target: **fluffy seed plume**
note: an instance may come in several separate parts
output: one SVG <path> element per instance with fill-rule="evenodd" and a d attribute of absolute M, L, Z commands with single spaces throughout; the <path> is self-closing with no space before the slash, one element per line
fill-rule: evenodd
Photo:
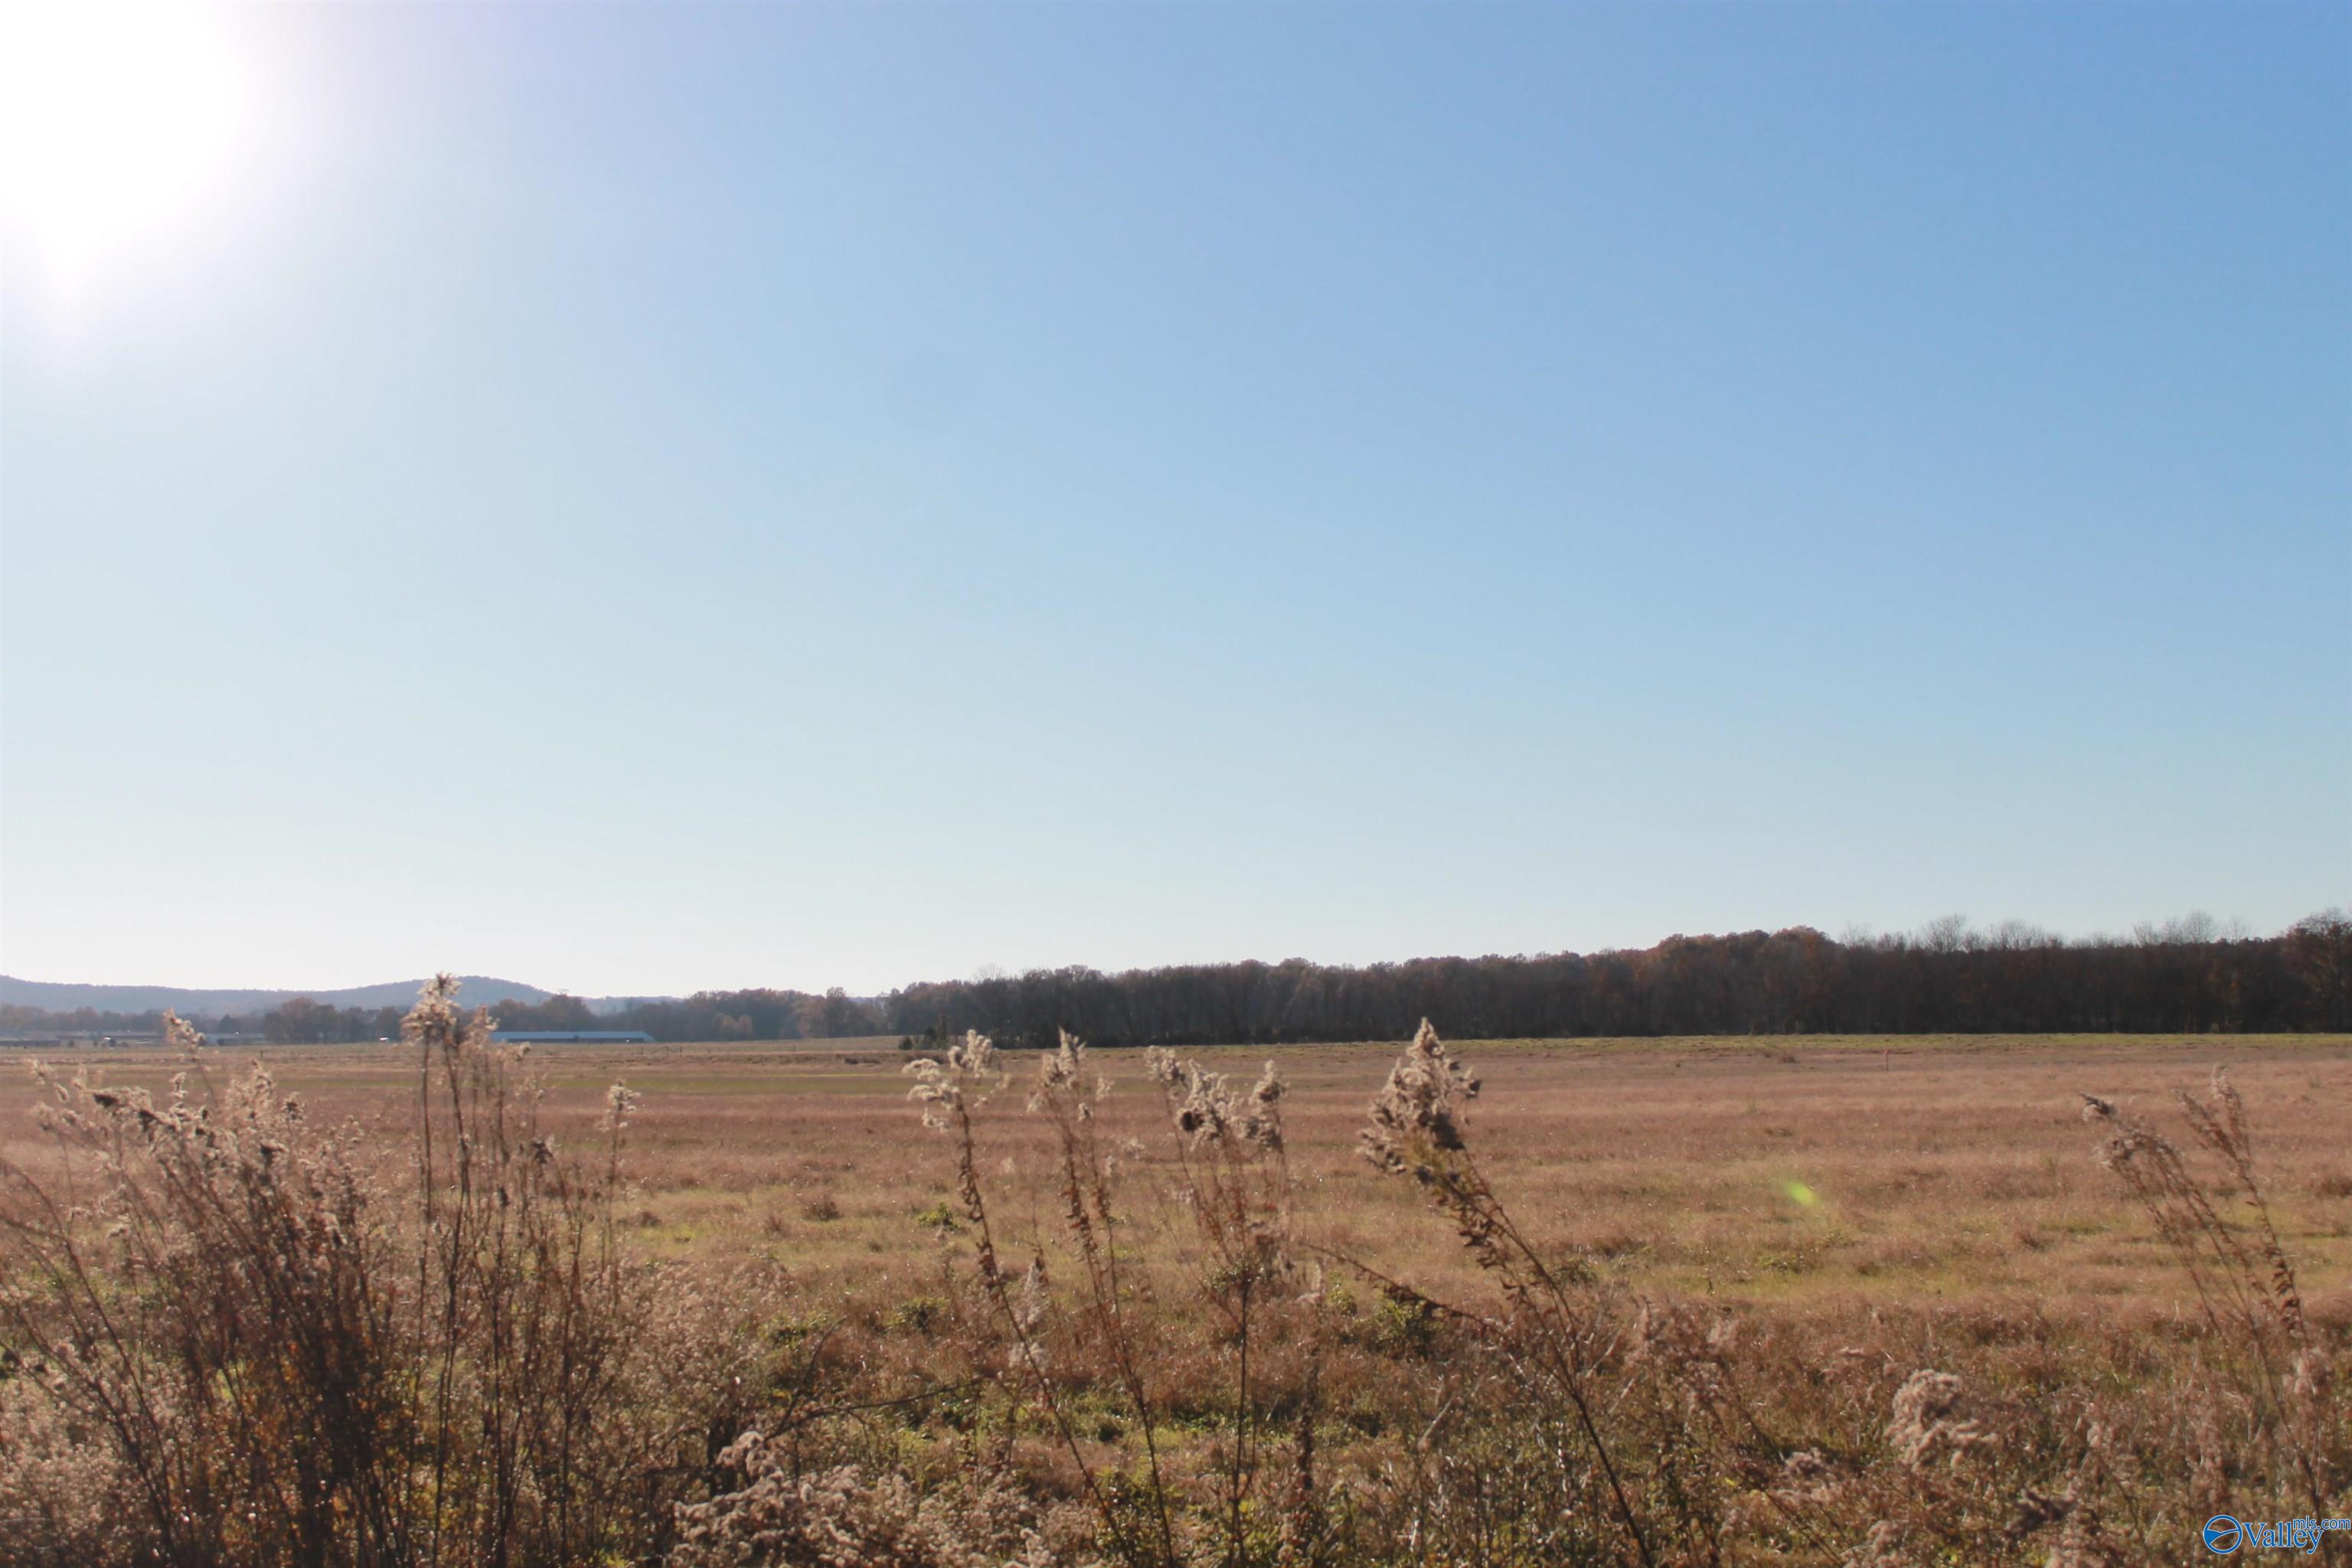
<path fill-rule="evenodd" d="M 1393 1173 L 1409 1173 L 1424 1182 L 1430 1180 L 1441 1157 L 1459 1152 L 1465 1147 L 1460 1120 L 1461 1105 L 1477 1095 L 1480 1082 L 1444 1046 L 1432 1025 L 1424 1018 L 1416 1036 L 1394 1065 L 1383 1089 L 1371 1106 L 1370 1123 L 1360 1136 L 1365 1155 L 1380 1169 Z"/>
<path fill-rule="evenodd" d="M 1036 1088 L 1027 1106 L 1032 1112 L 1041 1110 L 1054 1096 L 1066 1093 L 1072 1095 L 1075 1113 L 1078 1120 L 1090 1120 L 1095 1104 L 1109 1093 L 1109 1079 L 1098 1076 L 1089 1090 L 1085 1082 L 1087 1047 L 1083 1040 L 1065 1029 L 1060 1031 L 1058 1048 L 1041 1057 Z M 915 1064 L 907 1070 L 912 1071 L 922 1064 Z"/>
<path fill-rule="evenodd" d="M 1259 1079 L 1247 1091 L 1234 1089 L 1224 1074 L 1213 1073 L 1163 1048 L 1154 1047 L 1146 1052 L 1147 1071 L 1163 1087 L 1177 1130 L 1200 1146 L 1229 1138 L 1270 1153 L 1280 1151 L 1283 1141 L 1279 1106 L 1286 1088 L 1274 1062 L 1268 1059 Z"/>
<path fill-rule="evenodd" d="M 996 1064 L 996 1051 L 991 1037 L 969 1030 L 962 1040 L 950 1045 L 944 1060 L 926 1058 L 908 1064 L 903 1072 L 918 1080 L 908 1098 L 923 1105 L 922 1117 L 925 1125 L 939 1131 L 951 1131 L 960 1116 L 982 1102 L 1002 1084 L 1004 1076 Z"/>

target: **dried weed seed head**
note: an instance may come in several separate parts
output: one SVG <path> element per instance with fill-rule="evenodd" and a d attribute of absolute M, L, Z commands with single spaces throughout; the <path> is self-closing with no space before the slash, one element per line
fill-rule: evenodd
<path fill-rule="evenodd" d="M 1995 1436 L 1978 1421 L 1956 1418 L 1964 1385 L 1958 1376 L 1922 1368 L 1913 1373 L 1894 1395 L 1887 1437 L 1900 1451 L 1904 1463 L 1916 1472 L 1927 1469 L 1939 1455 L 1948 1454 L 1953 1462 L 1973 1450 L 1996 1446 Z"/>
<path fill-rule="evenodd" d="M 1286 1089 L 1274 1062 L 1268 1059 L 1257 1082 L 1246 1091 L 1234 1089 L 1225 1075 L 1212 1072 L 1163 1048 L 1153 1047 L 1146 1053 L 1147 1069 L 1165 1092 L 1176 1128 L 1198 1146 L 1229 1140 L 1264 1152 L 1278 1152 L 1283 1147 L 1280 1106 Z"/>
<path fill-rule="evenodd" d="M 458 984 L 451 974 L 437 974 L 423 990 L 417 1002 L 402 1021 L 402 1034 L 404 1040 L 425 1046 L 452 1046 L 463 1035 L 463 1020 L 455 1000 Z"/>
<path fill-rule="evenodd" d="M 1460 1119 L 1461 1105 L 1479 1094 L 1479 1081 L 1443 1045 L 1432 1025 L 1424 1018 L 1416 1036 L 1398 1059 L 1370 1111 L 1370 1123 L 1360 1135 L 1365 1155 L 1380 1169 L 1393 1173 L 1409 1173 L 1424 1183 L 1433 1178 L 1437 1165 L 1465 1148 Z"/>
<path fill-rule="evenodd" d="M 969 1030 L 962 1040 L 950 1046 L 945 1059 L 925 1058 L 909 1063 L 902 1070 L 918 1080 L 908 1098 L 921 1104 L 924 1125 L 941 1131 L 950 1131 L 958 1118 L 970 1112 L 1003 1085 L 1004 1075 L 996 1064 L 996 1050 L 990 1037 Z"/>
<path fill-rule="evenodd" d="M 1286 1086 L 1274 1060 L 1269 1058 L 1251 1091 L 1252 1110 L 1249 1123 L 1254 1140 L 1268 1149 L 1280 1149 L 1282 1141 L 1280 1104 L 1286 1093 Z"/>
<path fill-rule="evenodd" d="M 192 1063 L 201 1060 L 201 1053 L 205 1044 L 205 1037 L 192 1026 L 174 1013 L 168 1010 L 163 1015 L 167 1045 L 178 1055 Z"/>
<path fill-rule="evenodd" d="M 1873 1523 L 1865 1539 L 1848 1550 L 1841 1559 L 1842 1568 L 1917 1568 L 1915 1561 L 1904 1549 L 1903 1532 L 1895 1522 L 1881 1520 Z"/>
<path fill-rule="evenodd" d="M 1831 1466 L 1817 1449 L 1803 1449 L 1788 1454 L 1783 1460 L 1783 1480 L 1794 1485 L 1809 1485 L 1817 1482 L 1829 1474 Z"/>
<path fill-rule="evenodd" d="M 1095 1106 L 1110 1093 L 1110 1081 L 1107 1076 L 1097 1076 L 1090 1087 L 1085 1082 L 1087 1047 L 1083 1040 L 1065 1029 L 1060 1031 L 1058 1048 L 1041 1057 L 1037 1086 L 1027 1104 L 1033 1113 L 1066 1095 L 1074 1098 L 1076 1114 L 1080 1120 L 1090 1119 Z M 912 1064 L 908 1070 L 912 1071 L 922 1064 Z"/>
<path fill-rule="evenodd" d="M 2201 1141 L 2220 1153 L 2242 1157 L 2251 1154 L 2242 1097 L 2231 1082 L 2225 1067 L 2218 1064 L 2211 1070 L 2210 1078 L 2210 1106 L 2182 1089 L 2176 1096 Z"/>
<path fill-rule="evenodd" d="M 1845 1479 L 1819 1449 L 1807 1448 L 1786 1454 L 1777 1483 L 1769 1489 L 1769 1497 L 1785 1508 L 1823 1508 L 1834 1504 L 1845 1491 Z M 1759 1521 L 1770 1515 L 1759 1515 Z"/>
<path fill-rule="evenodd" d="M 1048 1308 L 1047 1277 L 1043 1256 L 1034 1257 L 1023 1277 L 1019 1292 L 1014 1303 L 1014 1317 L 1017 1327 L 1024 1333 L 1034 1332 L 1045 1320 Z"/>
<path fill-rule="evenodd" d="M 2109 1129 L 2108 1135 L 2094 1152 L 2094 1159 L 2102 1168 L 2121 1173 L 2146 1154 L 2178 1159 L 2178 1150 L 2158 1132 L 2126 1116 L 2116 1102 L 2084 1092 L 2082 1120 L 2086 1123 Z"/>

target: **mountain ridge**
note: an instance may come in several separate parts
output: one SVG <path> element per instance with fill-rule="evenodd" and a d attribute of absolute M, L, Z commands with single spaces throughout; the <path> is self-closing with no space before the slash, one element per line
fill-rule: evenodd
<path fill-rule="evenodd" d="M 141 1013 L 168 1009 L 191 1016 L 266 1011 L 299 995 L 338 1007 L 405 1006 L 413 1003 L 426 982 L 423 978 L 336 989 L 203 988 L 40 982 L 0 973 L 0 1005 L 23 1005 L 64 1014 L 86 1007 L 100 1012 Z M 485 976 L 459 976 L 458 1000 L 465 1005 L 487 1005 L 510 1000 L 538 1003 L 556 994 L 524 983 Z"/>

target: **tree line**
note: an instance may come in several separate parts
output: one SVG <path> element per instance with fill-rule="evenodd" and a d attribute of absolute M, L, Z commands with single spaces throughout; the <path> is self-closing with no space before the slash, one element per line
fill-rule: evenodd
<path fill-rule="evenodd" d="M 1451 1038 L 1810 1033 L 2260 1032 L 2352 1029 L 2352 918 L 2339 908 L 2310 917 L 2274 937 L 2231 935 L 2203 916 L 2140 928 L 2128 937 L 2069 940 L 2014 922 L 1981 929 L 1948 918 L 1914 933 L 1835 940 L 1810 928 L 1669 939 L 1643 951 L 1426 959 L 1357 967 L 1290 961 L 1171 966 L 1108 974 L 1084 966 L 916 984 L 870 998 L 768 989 L 719 992 L 637 1005 L 595 1019 L 577 998 L 500 1005 L 496 1013 L 508 1028 L 639 1028 L 663 1040 L 835 1038 L 894 1035 L 929 1043 L 975 1028 L 1008 1046 L 1045 1047 L 1064 1026 L 1103 1047 L 1405 1038 L 1425 1016 Z"/>
<path fill-rule="evenodd" d="M 352 1043 L 398 1037 L 406 1007 L 342 1008 L 299 995 L 262 1013 L 200 1016 L 188 1020 L 210 1036 L 266 1039 L 272 1043 Z M 82 1037 L 163 1035 L 163 1011 L 129 1012 L 82 1008 L 61 1012 L 20 1005 L 0 1005 L 0 1032 Z"/>
<path fill-rule="evenodd" d="M 1648 949 L 1332 965 L 1301 960 L 1169 966 L 1108 973 L 1082 966 L 913 984 L 876 998 L 760 988 L 644 1001 L 600 1016 L 576 996 L 499 1003 L 492 1011 L 504 1029 L 640 1029 L 664 1041 L 814 1039 L 892 1036 L 930 1043 L 976 1028 L 1009 1047 L 1048 1047 L 1065 1026 L 1102 1047 L 1405 1038 L 1425 1016 L 1449 1037 L 1874 1033 L 2141 1033 L 2352 1030 L 2352 915 L 2333 908 L 2268 938 L 2230 933 L 2202 916 L 2138 929 L 2129 936 L 2070 940 L 2015 922 L 1980 929 L 1951 917 L 1912 933 L 1833 939 L 1810 928 L 1668 939 Z M 401 1008 L 339 1008 L 299 996 L 258 1016 L 196 1020 L 214 1033 L 257 1034 L 276 1043 L 328 1043 L 398 1037 Z M 0 1010 L 0 1028 L 89 1032 L 157 1028 L 159 1015 L 55 1015 L 17 1005 Z"/>

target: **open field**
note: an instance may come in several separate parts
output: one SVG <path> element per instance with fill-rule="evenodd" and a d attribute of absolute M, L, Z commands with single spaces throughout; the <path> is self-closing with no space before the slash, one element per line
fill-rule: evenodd
<path fill-rule="evenodd" d="M 12 1184 L 7 1279 L 8 1364 L 50 1369 L 63 1419 L 0 1374 L 0 1527 L 48 1542 L 40 1563 L 279 1560 L 172 1499 L 241 1487 L 252 1519 L 320 1483 L 276 1476 L 321 1445 L 381 1486 L 382 1525 L 340 1502 L 269 1526 L 273 1541 L 450 1533 L 436 1562 L 1277 1567 L 1371 1563 L 2101 1568 L 2183 1560 L 2203 1518 L 2342 1516 L 2351 1460 L 2352 1037 L 1835 1037 L 1464 1042 L 1480 1092 L 1460 1103 L 1443 1047 L 1364 1043 L 1181 1052 L 1222 1082 L 1143 1052 L 1000 1056 L 987 1070 L 938 1078 L 927 1128 L 897 1041 L 543 1047 L 520 1059 L 459 1039 L 446 1013 L 433 1054 L 405 1046 L 278 1047 L 207 1062 L 192 1100 L 163 1115 L 178 1058 L 111 1050 L 0 1082 L 0 1157 L 76 1206 L 45 1211 Z M 2215 1066 L 2244 1099 L 2245 1127 L 2199 1149 L 2175 1090 L 2231 1114 Z M 151 1483 L 142 1465 L 219 1447 L 220 1471 Z M 148 1485 L 156 1527 L 75 1500 Z M 75 1162 L 25 1113 L 40 1101 L 82 1131 Z M 1386 1173 L 1358 1147 L 1376 1098 L 1391 1119 Z M 218 1401 L 265 1373 L 283 1393 Z M 2121 1115 L 2085 1126 L 2085 1091 Z M 2226 1163 L 2251 1144 L 2252 1186 Z"/>
<path fill-rule="evenodd" d="M 2210 1036 L 1471 1041 L 1458 1048 L 1486 1084 L 1469 1119 L 1489 1177 L 1536 1237 L 1625 1287 L 1793 1306 L 1843 1300 L 1911 1302 L 2029 1296 L 2046 1306 L 2177 1312 L 2183 1285 L 2141 1213 L 2093 1163 L 2079 1094 L 2092 1091 L 2163 1119 L 2175 1089 L 2201 1089 L 2212 1066 L 2225 1064 L 2252 1108 L 2277 1220 L 2315 1301 L 2352 1291 L 2352 1037 Z M 830 1290 L 925 1264 L 934 1229 L 919 1222 L 948 1193 L 948 1152 L 919 1128 L 895 1040 L 535 1048 L 559 1135 L 584 1136 L 616 1079 L 645 1095 L 625 1159 L 641 1241 L 667 1255 L 717 1263 L 767 1258 Z M 1432 1289 L 1458 1286 L 1468 1267 L 1407 1188 L 1374 1180 L 1355 1139 L 1395 1047 L 1365 1043 L 1186 1052 L 1244 1079 L 1272 1058 L 1288 1080 L 1288 1143 L 1303 1235 Z M 321 1120 L 352 1119 L 400 1142 L 414 1114 L 414 1053 L 395 1046 L 268 1047 L 257 1057 Z M 1008 1053 L 1013 1077 L 987 1156 L 1021 1226 L 1053 1222 L 1041 1132 L 1020 1113 L 1030 1062 Z M 1136 1053 L 1100 1052 L 1095 1064 L 1119 1086 L 1108 1101 L 1108 1124 L 1142 1142 L 1139 1169 L 1164 1164 L 1163 1113 Z M 39 1162 L 26 1117 L 26 1080 L 0 1077 L 0 1153 Z M 154 1054 L 105 1052 L 106 1076 L 160 1089 L 171 1069 Z"/>

